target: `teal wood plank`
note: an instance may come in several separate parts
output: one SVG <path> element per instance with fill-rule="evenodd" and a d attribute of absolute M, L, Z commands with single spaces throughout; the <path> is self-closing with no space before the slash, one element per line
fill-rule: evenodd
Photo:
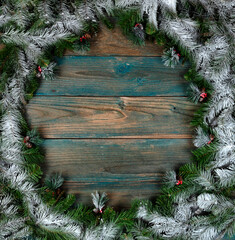
<path fill-rule="evenodd" d="M 65 188 L 69 193 L 73 193 L 78 195 L 80 201 L 86 203 L 90 201 L 90 193 L 97 190 L 107 192 L 111 198 L 111 205 L 118 205 L 122 202 L 122 207 L 129 207 L 132 200 L 136 198 L 141 198 L 150 199 L 156 196 L 159 192 L 164 173 L 169 170 L 175 169 L 185 163 L 189 162 L 191 157 L 192 139 L 85 139 L 55 139 L 53 140 L 45 140 L 43 145 L 46 155 L 46 161 L 44 165 L 45 174 L 59 172 L 65 177 Z"/>
<path fill-rule="evenodd" d="M 183 76 L 187 71 L 189 64 L 179 65 L 174 69 L 164 66 L 160 57 L 119 57 L 65 56 L 65 57 L 57 59 L 58 67 L 55 80 L 51 81 L 43 81 L 40 87 L 36 93 L 36 95 L 46 95 L 81 96 L 185 96 L 188 83 L 183 78 Z"/>
<path fill-rule="evenodd" d="M 195 105 L 191 103 L 184 97 L 59 97 L 37 96 L 31 100 L 27 107 L 27 117 L 32 127 L 36 127 L 44 138 L 192 138 L 192 129 L 190 126 L 190 122 L 193 116 L 195 109 Z"/>

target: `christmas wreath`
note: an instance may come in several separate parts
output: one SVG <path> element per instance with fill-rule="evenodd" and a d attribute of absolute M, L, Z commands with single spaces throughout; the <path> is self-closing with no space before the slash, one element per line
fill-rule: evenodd
<path fill-rule="evenodd" d="M 0 4 L 0 42 L 5 45 L 0 54 L 1 88 L 1 112 L 0 207 L 0 239 L 108 239 L 199 239 L 203 240 L 222 239 L 226 233 L 232 237 L 235 233 L 235 207 L 234 198 L 235 176 L 235 126 L 234 109 L 235 57 L 235 2 L 231 0 L 177 0 L 99 0 L 95 1 L 69 0 L 2 0 Z M 192 122 L 197 132 L 194 142 L 197 149 L 192 152 L 194 156 L 192 162 L 179 168 L 177 173 L 173 171 L 166 173 L 164 187 L 155 204 L 148 201 L 135 202 L 131 209 L 117 213 L 111 208 L 105 206 L 107 199 L 106 194 L 91 194 L 96 209 L 91 209 L 85 206 L 74 204 L 75 200 L 74 196 L 65 194 L 59 189 L 64 180 L 59 175 L 48 177 L 41 183 L 42 173 L 39 166 L 43 158 L 40 149 L 40 138 L 36 130 L 30 130 L 24 118 L 24 106 L 38 86 L 40 78 L 47 79 L 53 78 L 54 57 L 63 54 L 64 49 L 89 50 L 89 40 L 98 29 L 100 20 L 110 28 L 116 23 L 120 25 L 126 35 L 137 44 L 143 45 L 146 38 L 166 46 L 166 50 L 163 57 L 164 64 L 172 67 L 181 61 L 190 61 L 192 67 L 185 77 L 189 82 L 189 99 L 201 105 Z"/>

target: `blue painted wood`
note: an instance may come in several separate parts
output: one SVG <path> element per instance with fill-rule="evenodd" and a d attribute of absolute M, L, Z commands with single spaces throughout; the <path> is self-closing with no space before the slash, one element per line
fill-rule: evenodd
<path fill-rule="evenodd" d="M 36 94 L 41 96 L 45 95 L 82 96 L 185 96 L 186 93 L 187 83 L 183 78 L 183 76 L 187 71 L 189 64 L 179 65 L 174 69 L 164 66 L 160 57 L 109 57 L 75 56 L 67 56 L 62 58 L 57 58 L 58 68 L 55 80 L 51 81 L 43 81 Z"/>
<path fill-rule="evenodd" d="M 191 103 L 184 97 L 107 97 L 63 97 L 59 96 L 55 97 L 41 96 L 36 96 L 27 106 L 27 115 L 32 127 L 37 127 L 44 138 L 192 138 L 192 129 L 190 126 L 190 122 L 193 116 L 195 109 L 195 105 Z"/>
<path fill-rule="evenodd" d="M 149 199 L 155 197 L 159 192 L 163 175 L 166 171 L 174 169 L 185 163 L 189 162 L 191 157 L 192 139 L 80 139 L 55 139 L 53 140 L 45 140 L 43 145 L 46 153 L 46 161 L 44 168 L 48 174 L 52 173 L 59 172 L 65 177 L 65 188 L 69 193 L 73 193 L 79 196 L 79 201 L 86 203 L 90 200 L 90 193 L 96 191 L 104 191 L 109 194 L 112 199 L 110 205 L 122 205 L 122 207 L 126 207 L 130 206 L 130 202 L 136 198 L 145 198 Z M 121 200 L 123 203 L 116 203 Z"/>
<path fill-rule="evenodd" d="M 77 194 L 79 201 L 86 204 L 90 202 L 90 193 L 96 190 L 104 191 L 109 194 L 110 206 L 130 207 L 130 201 L 136 198 L 153 199 L 159 191 L 162 177 L 166 170 L 170 170 L 189 161 L 192 147 L 191 136 L 192 132 L 189 126 L 195 107 L 185 99 L 187 84 L 183 77 L 190 65 L 179 65 L 174 69 L 168 68 L 163 65 L 160 57 L 111 57 L 67 56 L 57 60 L 58 66 L 55 81 L 43 81 L 41 86 L 36 95 L 27 107 L 27 115 L 33 127 L 37 127 L 43 137 L 48 139 L 44 144 L 46 155 L 46 161 L 44 165 L 47 174 L 60 171 L 65 178 L 65 188 L 68 192 Z"/>

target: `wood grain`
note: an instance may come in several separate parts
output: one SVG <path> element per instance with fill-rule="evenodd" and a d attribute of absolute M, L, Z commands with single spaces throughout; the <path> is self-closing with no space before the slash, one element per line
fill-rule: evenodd
<path fill-rule="evenodd" d="M 185 96 L 188 83 L 183 79 L 183 75 L 187 72 L 189 65 L 179 65 L 174 69 L 169 68 L 164 66 L 160 57 L 82 57 L 69 56 L 57 59 L 58 67 L 55 80 L 51 81 L 43 81 L 36 94 L 37 95 L 54 95 L 77 96 Z"/>
<path fill-rule="evenodd" d="M 27 115 L 32 127 L 37 127 L 44 138 L 191 138 L 192 131 L 189 125 L 196 106 L 188 102 L 187 98 L 181 97 L 111 97 L 107 98 L 97 97 L 59 97 L 37 96 L 27 106 Z"/>
<path fill-rule="evenodd" d="M 57 140 L 45 140 L 44 145 L 46 156 L 46 160 L 44 167 L 48 174 L 59 172 L 65 177 L 65 189 L 70 193 L 78 194 L 80 202 L 85 202 L 90 201 L 90 193 L 97 190 L 107 192 L 111 198 L 110 206 L 120 205 L 123 207 L 129 207 L 132 200 L 136 198 L 151 198 L 156 196 L 159 192 L 163 175 L 165 171 L 174 169 L 185 163 L 189 162 L 191 156 L 190 149 L 192 149 L 192 141 L 189 139 L 98 139 L 82 140 L 61 139 Z"/>
<path fill-rule="evenodd" d="M 90 51 L 86 52 L 77 51 L 66 51 L 64 55 L 78 55 L 101 56 L 108 56 L 112 55 L 121 56 L 162 56 L 163 51 L 164 47 L 153 43 L 147 40 L 145 46 L 139 46 L 135 45 L 123 35 L 121 30 L 117 25 L 113 30 L 109 30 L 107 27 L 100 23 L 100 29 L 96 37 L 92 37 Z"/>

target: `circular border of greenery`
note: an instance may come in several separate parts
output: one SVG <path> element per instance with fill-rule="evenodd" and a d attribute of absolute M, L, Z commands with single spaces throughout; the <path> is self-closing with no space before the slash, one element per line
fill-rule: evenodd
<path fill-rule="evenodd" d="M 210 3 L 202 0 L 161 1 L 118 0 L 115 4 L 112 0 L 86 1 L 60 1 L 4 0 L 1 4 L 0 26 L 2 31 L 1 42 L 6 44 L 0 55 L 2 97 L 1 102 L 2 109 L 1 116 L 1 183 L 0 210 L 1 217 L 0 226 L 2 230 L 0 236 L 4 239 L 160 239 L 164 238 L 179 239 L 221 239 L 226 232 L 232 236 L 235 232 L 234 215 L 234 174 L 235 170 L 234 157 L 234 51 L 234 20 L 235 4 L 231 1 L 214 1 Z M 197 129 L 197 135 L 194 142 L 197 147 L 192 163 L 181 167 L 177 173 L 172 171 L 166 174 L 162 194 L 154 205 L 147 201 L 135 202 L 130 210 L 117 213 L 111 208 L 104 209 L 107 195 L 97 193 L 92 195 L 95 210 L 80 205 L 72 208 L 75 198 L 70 195 L 58 199 L 61 193 L 57 193 L 63 181 L 59 175 L 45 180 L 46 186 L 38 187 L 42 173 L 38 165 L 43 158 L 40 151 L 40 138 L 35 130 L 30 130 L 24 118 L 24 103 L 38 87 L 38 78 L 52 78 L 55 64 L 51 62 L 53 55 L 61 55 L 66 48 L 75 47 L 80 50 L 89 48 L 89 38 L 98 30 L 97 18 L 112 29 L 113 20 L 112 16 L 116 16 L 125 34 L 138 44 L 144 44 L 143 36 L 165 45 L 168 50 L 165 53 L 165 63 L 172 66 L 178 59 L 174 51 L 179 52 L 184 59 L 191 62 L 192 67 L 185 77 L 190 83 L 190 94 L 192 101 L 203 102 L 192 123 Z M 147 35 L 139 28 L 137 24 L 142 24 Z"/>

